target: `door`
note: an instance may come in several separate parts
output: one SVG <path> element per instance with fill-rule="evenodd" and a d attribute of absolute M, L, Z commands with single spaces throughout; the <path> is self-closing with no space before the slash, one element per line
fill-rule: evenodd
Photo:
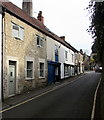
<path fill-rule="evenodd" d="M 16 85 L 16 62 L 10 61 L 9 64 L 9 96 L 11 96 L 15 95 Z"/>
<path fill-rule="evenodd" d="M 50 84 L 54 82 L 55 80 L 55 69 L 54 65 L 50 64 L 48 64 L 48 84 Z"/>
<path fill-rule="evenodd" d="M 59 81 L 59 70 L 58 66 L 55 66 L 55 82 Z"/>

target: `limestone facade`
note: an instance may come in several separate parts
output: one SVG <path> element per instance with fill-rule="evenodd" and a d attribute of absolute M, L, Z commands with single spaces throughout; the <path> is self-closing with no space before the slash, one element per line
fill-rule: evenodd
<path fill-rule="evenodd" d="M 3 58 L 3 80 L 3 88 L 4 98 L 6 98 L 10 96 L 9 93 L 10 85 L 9 87 L 10 82 L 9 79 L 10 75 L 9 70 L 10 61 L 15 62 L 15 69 L 16 67 L 15 74 L 15 85 L 14 90 L 15 88 L 15 94 L 19 94 L 25 91 L 30 90 L 34 88 L 38 87 L 45 84 L 47 80 L 47 73 L 46 48 L 46 35 L 40 32 L 31 26 L 22 21 L 16 17 L 11 15 L 11 14 L 5 12 L 5 14 L 3 20 L 3 25 L 4 23 L 3 30 L 3 45 L 4 43 L 3 50 L 4 55 Z M 11 24 L 15 24 L 22 28 L 23 32 L 23 39 L 18 39 L 20 38 L 13 37 L 13 25 Z M 32 66 L 32 78 L 27 78 L 27 61 L 30 61 L 30 63 Z M 40 36 L 42 39 L 42 46 L 38 46 L 37 43 L 37 36 Z M 42 71 L 44 75 L 41 78 L 40 75 L 40 63 L 44 63 L 42 64 L 43 66 Z"/>

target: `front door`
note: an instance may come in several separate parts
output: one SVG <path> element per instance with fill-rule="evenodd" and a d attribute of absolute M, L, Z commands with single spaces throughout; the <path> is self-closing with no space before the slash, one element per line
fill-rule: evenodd
<path fill-rule="evenodd" d="M 55 68 L 53 64 L 48 64 L 48 84 L 50 84 L 54 82 L 55 80 Z"/>
<path fill-rule="evenodd" d="M 12 61 L 9 61 L 9 96 L 13 96 L 15 94 L 16 86 L 16 62 Z"/>

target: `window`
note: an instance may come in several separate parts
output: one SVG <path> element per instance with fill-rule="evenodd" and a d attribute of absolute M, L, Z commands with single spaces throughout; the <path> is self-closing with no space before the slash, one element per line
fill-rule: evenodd
<path fill-rule="evenodd" d="M 19 37 L 22 41 L 24 38 L 24 28 L 20 27 L 19 28 Z"/>
<path fill-rule="evenodd" d="M 12 37 L 13 37 L 23 40 L 24 36 L 24 28 L 19 26 L 20 25 L 18 25 L 14 23 L 12 23 Z"/>
<path fill-rule="evenodd" d="M 68 53 L 69 52 L 65 51 L 65 59 L 68 60 Z"/>
<path fill-rule="evenodd" d="M 40 61 L 40 77 L 44 77 L 44 63 L 41 63 Z"/>
<path fill-rule="evenodd" d="M 74 55 L 72 53 L 72 62 L 74 62 Z"/>
<path fill-rule="evenodd" d="M 27 78 L 33 78 L 33 61 L 27 61 Z"/>
<path fill-rule="evenodd" d="M 68 76 L 69 75 L 68 70 L 68 65 L 65 65 L 65 69 L 64 67 L 65 71 L 65 76 Z"/>
<path fill-rule="evenodd" d="M 37 41 L 37 46 L 39 47 L 43 47 L 43 42 L 44 38 L 40 37 L 41 36 L 36 35 Z"/>
<path fill-rule="evenodd" d="M 58 55 L 58 47 L 59 46 L 55 45 L 55 55 Z"/>

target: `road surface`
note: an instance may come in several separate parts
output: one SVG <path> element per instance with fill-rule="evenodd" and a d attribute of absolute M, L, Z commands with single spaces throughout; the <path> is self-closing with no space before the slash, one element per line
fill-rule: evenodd
<path fill-rule="evenodd" d="M 36 98 L 26 103 L 13 108 L 2 113 L 3 114 L 3 118 L 86 118 L 90 120 L 91 116 L 92 109 L 93 105 L 94 94 L 97 86 L 100 79 L 101 75 L 100 73 L 91 72 L 82 76 L 69 84 L 65 85 L 64 86 L 57 89 L 51 91 L 46 94 Z"/>

